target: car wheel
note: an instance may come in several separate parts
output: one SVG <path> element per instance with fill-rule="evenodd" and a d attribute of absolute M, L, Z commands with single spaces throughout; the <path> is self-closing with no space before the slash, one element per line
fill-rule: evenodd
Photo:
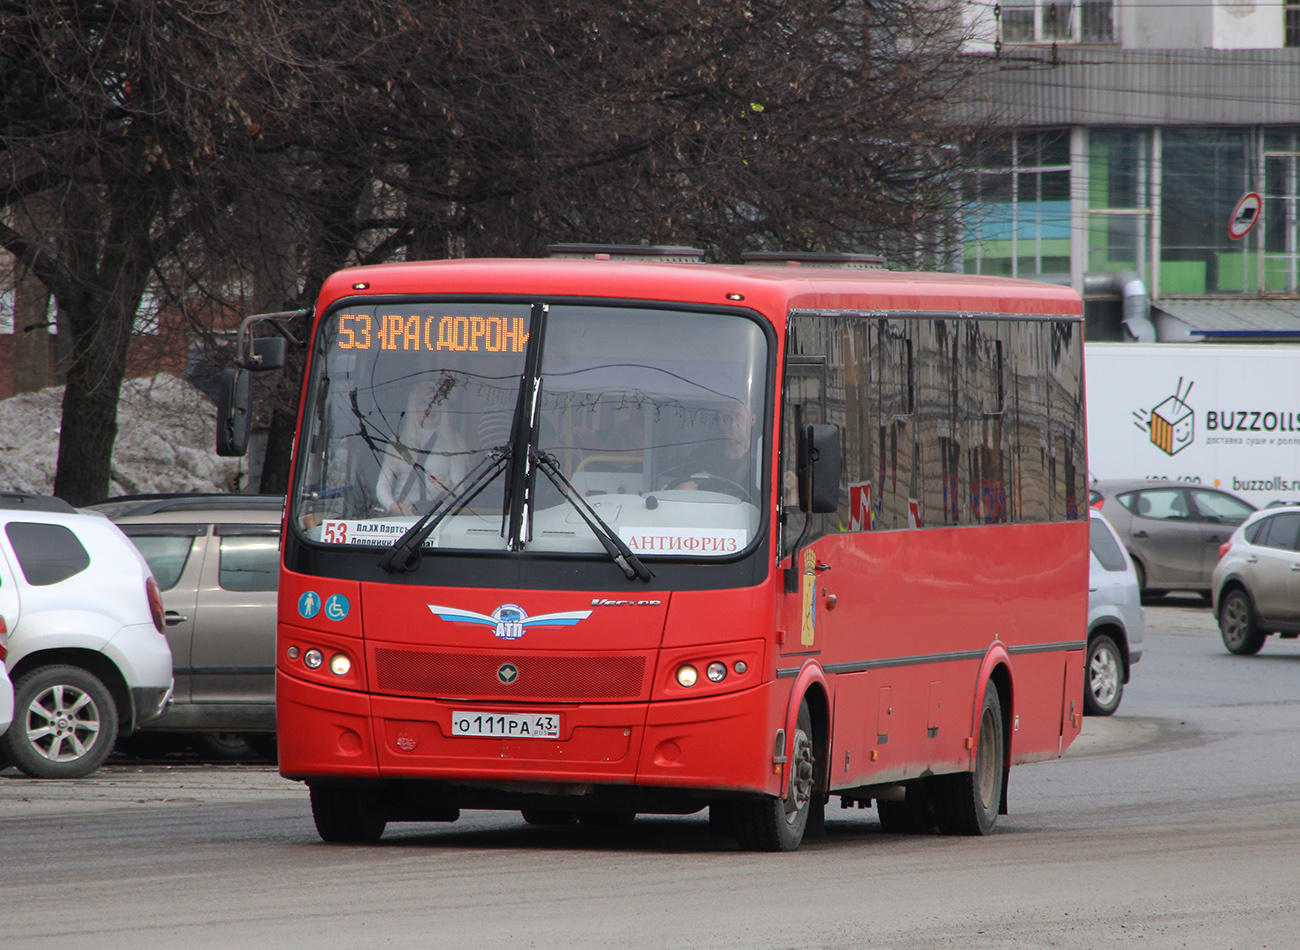
<path fill-rule="evenodd" d="M 1146 575 L 1145 570 L 1141 562 L 1133 557 L 1133 562 L 1139 594 L 1141 595 L 1146 593 Z"/>
<path fill-rule="evenodd" d="M 1000 698 L 996 687 L 991 681 L 986 687 L 979 723 L 974 771 L 938 776 L 931 778 L 931 796 L 939 829 L 942 833 L 952 835 L 986 835 L 992 832 L 1000 807 L 1005 773 L 1005 743 Z"/>
<path fill-rule="evenodd" d="M 21 771 L 36 778 L 55 779 L 84 777 L 97 769 L 113 749 L 118 729 L 118 713 L 110 692 L 98 678 L 84 668 L 68 665 L 37 667 L 15 681 L 15 713 L 13 723 L 0 741 L 0 747 Z"/>
<path fill-rule="evenodd" d="M 387 823 L 380 810 L 378 801 L 364 790 L 347 786 L 328 784 L 312 784 L 310 788 L 310 799 L 313 817 L 319 835 L 325 842 L 367 844 L 379 842 Z"/>
<path fill-rule="evenodd" d="M 1266 634 L 1258 629 L 1255 619 L 1253 607 L 1249 596 L 1241 587 L 1231 590 L 1223 599 L 1220 608 L 1219 624 L 1223 641 L 1229 652 L 1238 655 L 1254 655 L 1260 651 L 1266 639 Z"/>
<path fill-rule="evenodd" d="M 735 826 L 737 839 L 742 849 L 750 851 L 793 851 L 799 847 L 808 825 L 814 795 L 815 761 L 811 715 L 805 699 L 800 706 L 793 743 L 793 751 L 788 767 L 787 795 L 784 799 L 765 796 L 757 796 L 735 803 Z"/>
<path fill-rule="evenodd" d="M 1111 636 L 1099 633 L 1089 641 L 1086 666 L 1087 682 L 1084 698 L 1084 710 L 1087 715 L 1108 716 L 1113 714 L 1119 706 L 1123 689 L 1123 661 L 1118 647 Z"/>
<path fill-rule="evenodd" d="M 250 733 L 242 735 L 244 740 L 257 756 L 275 764 L 278 760 L 278 749 L 276 733 Z"/>
<path fill-rule="evenodd" d="M 254 749 L 242 734 L 227 732 L 215 732 L 211 733 L 196 733 L 191 738 L 191 745 L 200 756 L 221 761 L 244 761 L 261 758 L 260 754 Z"/>

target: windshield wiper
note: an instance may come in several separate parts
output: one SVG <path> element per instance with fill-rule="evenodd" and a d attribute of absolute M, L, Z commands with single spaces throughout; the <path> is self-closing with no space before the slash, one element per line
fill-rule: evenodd
<path fill-rule="evenodd" d="M 621 568 L 629 580 L 638 579 L 648 582 L 654 575 L 625 543 L 580 495 L 562 472 L 555 457 L 539 450 L 534 456 L 538 467 L 558 489 L 563 497 L 585 522 L 617 566 Z"/>
<path fill-rule="evenodd" d="M 379 566 L 389 572 L 410 572 L 417 568 L 421 560 L 423 543 L 446 516 L 455 510 L 468 504 L 506 467 L 511 452 L 503 447 L 494 450 L 435 504 L 433 508 L 414 523 L 404 533 L 380 559 Z"/>

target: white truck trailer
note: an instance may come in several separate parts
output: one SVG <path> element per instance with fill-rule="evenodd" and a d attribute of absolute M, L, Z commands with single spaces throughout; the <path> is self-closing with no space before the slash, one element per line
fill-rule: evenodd
<path fill-rule="evenodd" d="M 1223 488 L 1261 507 L 1275 500 L 1300 500 L 1300 345 L 1250 345 L 1195 343 L 1097 343 L 1085 344 L 1089 478 L 1165 478 Z"/>

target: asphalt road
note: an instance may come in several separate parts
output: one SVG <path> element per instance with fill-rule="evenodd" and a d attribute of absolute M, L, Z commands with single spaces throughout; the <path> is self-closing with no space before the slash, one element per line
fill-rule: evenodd
<path fill-rule="evenodd" d="M 1228 656 L 1204 608 L 1148 606 L 1148 647 L 1115 718 L 1085 720 L 1084 735 L 1063 760 L 1013 769 L 1009 811 L 992 837 L 980 839 L 884 835 L 872 810 L 828 808 L 828 836 L 788 855 L 740 853 L 727 840 L 710 836 L 705 817 L 641 818 L 625 829 L 529 827 L 516 813 L 469 812 L 455 825 L 394 825 L 377 847 L 327 847 L 315 836 L 304 790 L 265 767 L 116 764 L 81 782 L 43 782 L 0 773 L 0 946 L 8 950 L 60 947 L 115 948 L 342 947 L 495 948 L 1017 948 L 1292 948 L 1300 945 L 1300 644 L 1272 639 L 1254 659 Z"/>

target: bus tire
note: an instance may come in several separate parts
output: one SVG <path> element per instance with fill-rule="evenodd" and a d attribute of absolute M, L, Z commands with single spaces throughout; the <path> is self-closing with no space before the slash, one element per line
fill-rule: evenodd
<path fill-rule="evenodd" d="M 310 798 L 313 817 L 319 835 L 323 841 L 330 843 L 359 844 L 372 844 L 379 841 L 387 825 L 373 796 L 358 788 L 326 783 L 310 784 Z"/>
<path fill-rule="evenodd" d="M 806 832 L 814 794 L 815 760 L 811 715 L 805 698 L 799 709 L 788 771 L 787 796 L 783 799 L 767 796 L 758 796 L 737 802 L 734 809 L 735 832 L 740 848 L 749 851 L 792 851 L 798 848 Z"/>
<path fill-rule="evenodd" d="M 1234 655 L 1254 655 L 1260 652 L 1267 636 L 1258 627 L 1250 597 L 1243 588 L 1234 588 L 1224 598 L 1220 606 L 1219 623 L 1222 639 L 1227 650 Z"/>
<path fill-rule="evenodd" d="M 974 770 L 934 777 L 930 780 L 936 819 L 940 832 L 950 835 L 986 835 L 992 832 L 1000 808 L 1004 781 L 1005 739 L 1000 697 L 996 685 L 990 681 L 986 686 L 980 716 Z"/>
<path fill-rule="evenodd" d="M 112 751 L 117 737 L 119 721 L 117 707 L 109 690 L 99 678 L 82 667 L 61 664 L 35 668 L 19 677 L 14 684 L 14 716 L 11 726 L 0 740 L 0 747 L 18 768 L 27 775 L 43 779 L 81 778 L 95 771 Z"/>

